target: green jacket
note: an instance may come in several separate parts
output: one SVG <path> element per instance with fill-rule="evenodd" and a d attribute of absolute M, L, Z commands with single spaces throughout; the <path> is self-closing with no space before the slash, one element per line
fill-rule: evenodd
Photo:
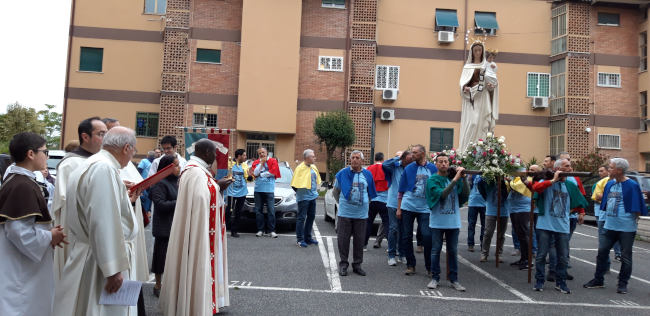
<path fill-rule="evenodd" d="M 437 174 L 432 174 L 427 180 L 426 189 L 425 193 L 428 206 L 431 209 L 438 203 L 440 198 L 443 191 L 447 186 L 447 177 L 444 177 Z M 468 199 L 469 194 L 463 194 L 463 180 L 456 183 L 455 189 L 458 195 L 459 201 L 459 207 L 466 203 Z"/>
<path fill-rule="evenodd" d="M 566 187 L 569 195 L 570 201 L 570 210 L 581 207 L 585 209 L 588 205 L 588 203 L 584 196 L 581 193 L 577 185 L 569 181 L 563 181 Z M 544 195 L 549 194 L 546 189 L 542 194 L 535 192 L 534 197 L 535 203 L 539 211 L 539 216 L 543 216 L 545 214 L 544 201 Z"/>

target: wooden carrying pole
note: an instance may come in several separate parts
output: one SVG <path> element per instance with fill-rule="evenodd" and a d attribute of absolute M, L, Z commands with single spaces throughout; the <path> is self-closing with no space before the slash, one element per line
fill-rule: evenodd
<path fill-rule="evenodd" d="M 499 236 L 501 236 L 501 230 L 502 228 L 500 224 L 501 206 L 502 202 L 501 200 L 501 196 L 502 192 L 501 183 L 504 179 L 500 176 L 496 178 L 497 182 L 498 191 L 497 202 L 497 206 L 496 229 L 497 234 L 496 243 L 495 254 L 496 262 L 496 266 L 498 269 L 499 265 Z M 505 239 L 505 234 L 504 237 Z M 488 251 L 489 253 L 489 248 Z"/>
<path fill-rule="evenodd" d="M 531 205 L 529 223 L 528 246 L 528 283 L 531 283 L 532 277 L 532 260 L 533 260 L 532 256 L 533 240 L 534 218 L 534 200 L 532 194 L 534 194 L 531 189 Z"/>

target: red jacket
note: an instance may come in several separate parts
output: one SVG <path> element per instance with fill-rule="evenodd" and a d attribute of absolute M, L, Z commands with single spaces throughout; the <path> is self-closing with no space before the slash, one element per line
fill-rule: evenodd
<path fill-rule="evenodd" d="M 388 182 L 385 177 L 384 170 L 383 172 L 382 164 L 374 164 L 372 165 L 367 167 L 366 169 L 370 171 L 373 176 L 373 179 L 376 191 L 379 192 L 387 191 L 388 189 Z"/>
<path fill-rule="evenodd" d="M 270 173 L 274 175 L 276 179 L 282 178 L 281 177 L 281 175 L 278 164 L 277 159 L 273 158 L 269 158 L 266 162 L 267 165 Z M 253 162 L 252 167 L 253 173 L 260 161 L 259 159 L 258 159 Z"/>

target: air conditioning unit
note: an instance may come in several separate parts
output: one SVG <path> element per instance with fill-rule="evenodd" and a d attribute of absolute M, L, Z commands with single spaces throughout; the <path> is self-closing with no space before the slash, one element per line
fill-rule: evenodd
<path fill-rule="evenodd" d="M 387 89 L 383 90 L 382 96 L 384 100 L 396 100 L 397 98 L 398 93 L 398 89 Z"/>
<path fill-rule="evenodd" d="M 548 97 L 535 97 L 533 98 L 532 99 L 532 107 L 533 109 L 540 108 L 548 108 Z"/>
<path fill-rule="evenodd" d="M 438 41 L 442 43 L 450 43 L 454 42 L 455 38 L 455 33 L 451 31 L 439 31 L 438 34 Z"/>
<path fill-rule="evenodd" d="M 381 117 L 380 117 L 382 121 L 393 121 L 395 118 L 394 109 L 382 109 L 381 112 Z"/>

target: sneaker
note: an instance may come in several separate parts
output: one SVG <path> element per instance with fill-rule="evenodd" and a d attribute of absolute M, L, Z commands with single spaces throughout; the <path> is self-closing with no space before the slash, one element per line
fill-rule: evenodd
<path fill-rule="evenodd" d="M 542 280 L 537 280 L 534 286 L 533 290 L 536 291 L 542 292 L 543 290 L 544 281 Z"/>
<path fill-rule="evenodd" d="M 621 262 L 622 258 L 621 260 L 621 255 L 616 255 L 615 258 L 616 261 Z"/>
<path fill-rule="evenodd" d="M 312 238 L 313 239 L 307 240 L 306 239 L 306 243 L 309 245 L 318 245 L 318 241 Z"/>
<path fill-rule="evenodd" d="M 567 272 L 566 279 L 567 280 L 574 280 L 574 276 L 568 273 Z"/>
<path fill-rule="evenodd" d="M 521 260 L 520 260 L 510 263 L 510 266 L 519 266 L 521 264 Z"/>
<path fill-rule="evenodd" d="M 627 288 L 627 286 L 625 285 L 618 285 L 617 290 L 616 292 L 620 294 L 626 294 L 628 293 Z"/>
<path fill-rule="evenodd" d="M 388 261 L 388 265 L 391 266 L 396 266 L 397 264 L 397 262 L 395 258 L 389 258 Z"/>
<path fill-rule="evenodd" d="M 486 255 L 481 255 L 480 260 L 480 262 L 487 262 L 488 260 L 488 256 Z"/>
<path fill-rule="evenodd" d="M 546 278 L 546 281 L 551 282 L 555 282 L 556 277 L 555 272 L 552 272 L 550 270 Z"/>
<path fill-rule="evenodd" d="M 407 263 L 407 259 L 404 257 L 397 257 L 399 258 L 398 261 L 399 262 L 406 264 Z"/>
<path fill-rule="evenodd" d="M 423 250 L 423 246 L 417 246 L 415 252 L 417 253 L 421 253 L 425 250 Z"/>
<path fill-rule="evenodd" d="M 432 280 L 428 283 L 427 288 L 432 289 L 436 289 L 438 287 L 439 283 L 440 282 L 436 280 Z"/>
<path fill-rule="evenodd" d="M 519 249 L 515 249 L 511 254 L 511 256 L 520 256 L 521 254 Z"/>
<path fill-rule="evenodd" d="M 528 263 L 527 261 L 523 261 L 523 263 L 522 261 L 518 267 L 519 270 L 527 270 L 528 268 Z M 533 266 L 532 264 L 531 267 Z"/>
<path fill-rule="evenodd" d="M 571 294 L 571 292 L 567 285 L 564 283 L 560 284 L 556 284 L 555 289 L 563 294 Z"/>
<path fill-rule="evenodd" d="M 415 267 L 407 267 L 406 271 L 405 269 L 405 274 L 408 275 L 413 275 L 417 272 L 415 272 Z"/>
<path fill-rule="evenodd" d="M 604 288 L 604 282 L 596 280 L 597 279 L 593 279 L 583 285 L 583 287 L 588 289 L 599 288 Z"/>
<path fill-rule="evenodd" d="M 467 291 L 466 290 L 466 288 L 462 286 L 459 282 L 455 281 L 457 282 L 451 282 L 451 287 L 458 291 L 463 292 Z"/>
<path fill-rule="evenodd" d="M 278 236 L 275 232 L 271 232 L 270 235 L 271 238 L 278 238 Z"/>
<path fill-rule="evenodd" d="M 472 245 L 473 246 L 468 246 L 468 251 L 470 252 L 474 252 L 475 250 L 474 251 L 474 246 Z"/>
<path fill-rule="evenodd" d="M 308 247 L 307 243 L 303 242 L 305 241 L 299 241 L 301 242 L 297 242 L 297 246 L 302 248 L 306 248 Z"/>
<path fill-rule="evenodd" d="M 262 231 L 258 231 L 256 234 L 256 237 L 262 237 L 263 233 Z"/>

